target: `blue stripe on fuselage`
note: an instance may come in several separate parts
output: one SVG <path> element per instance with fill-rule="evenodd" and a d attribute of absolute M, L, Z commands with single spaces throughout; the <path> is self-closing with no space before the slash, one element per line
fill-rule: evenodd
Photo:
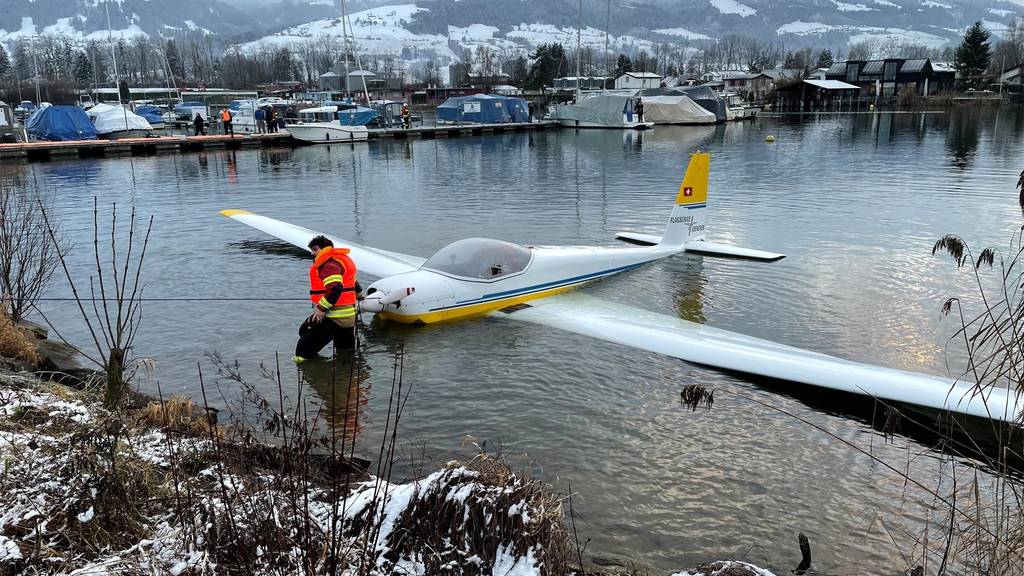
<path fill-rule="evenodd" d="M 488 294 L 476 299 L 457 302 L 455 305 L 430 309 L 433 311 L 449 309 L 509 298 L 579 283 L 609 275 L 630 270 L 648 263 L 654 260 L 649 260 L 643 262 L 579 276 L 513 290 Z"/>

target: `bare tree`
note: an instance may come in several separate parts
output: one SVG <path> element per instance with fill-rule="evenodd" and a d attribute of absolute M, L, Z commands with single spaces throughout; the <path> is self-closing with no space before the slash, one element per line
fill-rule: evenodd
<path fill-rule="evenodd" d="M 16 322 L 24 318 L 25 314 L 35 306 L 56 269 L 54 262 L 56 253 L 67 250 L 67 242 L 58 230 L 51 239 L 44 226 L 42 210 L 38 206 L 45 206 L 45 198 L 40 197 L 38 204 L 26 186 L 0 180 L 0 302 L 7 315 Z"/>

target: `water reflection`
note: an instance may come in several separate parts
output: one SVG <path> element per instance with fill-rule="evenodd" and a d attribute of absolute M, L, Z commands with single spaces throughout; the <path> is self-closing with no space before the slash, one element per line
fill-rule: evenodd
<path fill-rule="evenodd" d="M 303 363 L 299 371 L 302 381 L 310 387 L 316 394 L 320 408 L 317 417 L 333 434 L 333 439 L 350 443 L 357 441 L 362 427 L 366 425 L 365 421 L 370 391 L 370 367 L 359 357 L 353 359 L 351 353 L 342 353 L 335 359 L 317 359 Z"/>
<path fill-rule="evenodd" d="M 946 138 L 946 144 L 952 157 L 951 164 L 961 170 L 965 170 L 969 167 L 974 154 L 978 147 L 980 138 L 980 124 L 978 116 L 978 109 L 973 107 L 959 107 L 953 109 L 950 114 L 949 127 Z"/>

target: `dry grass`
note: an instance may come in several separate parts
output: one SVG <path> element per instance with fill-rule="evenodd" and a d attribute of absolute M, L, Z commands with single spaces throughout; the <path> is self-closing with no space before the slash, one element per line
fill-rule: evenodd
<path fill-rule="evenodd" d="M 32 336 L 25 330 L 14 323 L 0 307 L 0 357 L 22 360 L 36 365 L 40 360 Z"/>
<path fill-rule="evenodd" d="M 209 438 L 212 428 L 218 437 L 223 438 L 223 432 L 203 408 L 196 405 L 192 399 L 183 395 L 176 394 L 162 402 L 150 402 L 144 407 L 134 412 L 137 425 L 144 427 L 158 428 L 200 438 Z"/>

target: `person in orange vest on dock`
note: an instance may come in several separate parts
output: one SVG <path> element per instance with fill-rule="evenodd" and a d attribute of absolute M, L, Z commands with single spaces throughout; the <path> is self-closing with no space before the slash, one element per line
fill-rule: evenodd
<path fill-rule="evenodd" d="M 224 134 L 228 134 L 230 132 L 231 136 L 234 136 L 232 121 L 233 120 L 232 115 L 229 109 L 227 107 L 221 111 L 220 116 L 223 126 Z"/>
<path fill-rule="evenodd" d="M 309 270 L 310 289 L 309 293 L 314 309 L 313 314 L 304 321 L 299 331 L 300 336 L 293 360 L 300 363 L 313 358 L 329 343 L 333 341 L 337 355 L 354 349 L 357 294 L 360 288 L 356 280 L 357 267 L 349 255 L 349 248 L 335 248 L 332 241 L 321 234 L 312 239 L 308 245 L 315 260 Z"/>

